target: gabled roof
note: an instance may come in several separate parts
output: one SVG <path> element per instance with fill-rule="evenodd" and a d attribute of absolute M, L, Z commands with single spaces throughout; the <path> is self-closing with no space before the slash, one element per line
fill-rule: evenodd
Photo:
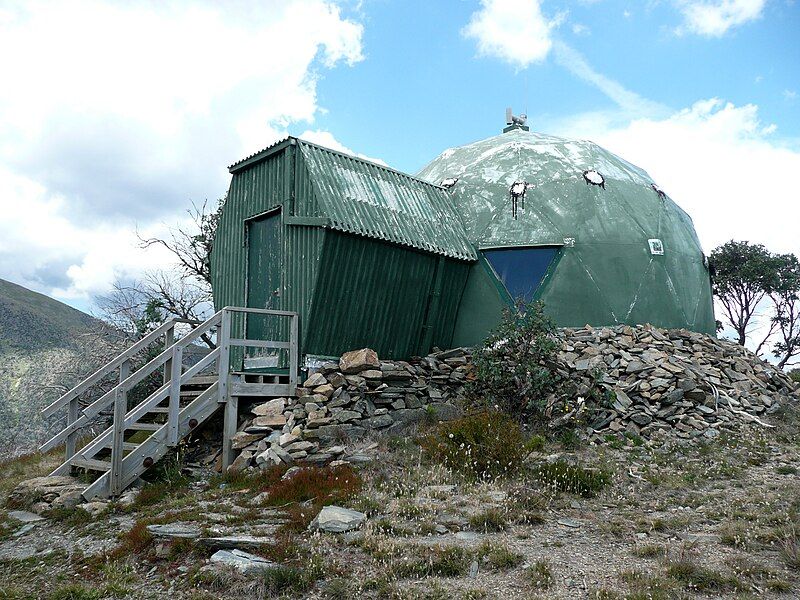
<path fill-rule="evenodd" d="M 443 188 L 385 166 L 298 140 L 319 206 L 319 212 L 328 217 L 331 228 L 351 233 L 380 239 L 434 253 L 465 260 L 477 260 L 473 245 L 468 240 L 459 216 L 454 209 L 447 191 Z"/>
<path fill-rule="evenodd" d="M 229 171 L 234 174 L 241 172 L 282 150 L 289 144 L 295 144 L 300 150 L 311 182 L 319 216 L 327 218 L 329 228 L 378 239 L 461 260 L 477 260 L 476 250 L 469 241 L 459 216 L 455 210 L 448 192 L 442 187 L 380 164 L 327 148 L 290 136 L 230 166 Z"/>

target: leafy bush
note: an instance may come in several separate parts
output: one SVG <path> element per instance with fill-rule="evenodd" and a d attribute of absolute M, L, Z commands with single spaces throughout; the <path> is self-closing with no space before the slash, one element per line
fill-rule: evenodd
<path fill-rule="evenodd" d="M 788 372 L 789 377 L 794 381 L 800 383 L 800 368 L 794 368 Z"/>
<path fill-rule="evenodd" d="M 519 424 L 508 416 L 498 412 L 489 411 L 470 414 L 460 419 L 440 424 L 419 442 L 427 457 L 472 480 L 490 480 L 517 473 L 530 449 Z"/>
<path fill-rule="evenodd" d="M 473 358 L 476 379 L 472 390 L 474 398 L 494 405 L 515 418 L 543 418 L 547 397 L 553 390 L 556 382 L 555 361 L 557 346 L 555 339 L 555 325 L 544 313 L 544 305 L 539 302 L 528 304 L 520 302 L 512 309 L 506 310 L 500 324 L 474 353 Z"/>

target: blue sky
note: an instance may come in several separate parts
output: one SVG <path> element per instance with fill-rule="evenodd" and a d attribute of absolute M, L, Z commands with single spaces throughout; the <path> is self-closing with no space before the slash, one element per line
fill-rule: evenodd
<path fill-rule="evenodd" d="M 184 220 L 189 203 L 222 196 L 230 180 L 225 166 L 291 133 L 414 173 L 445 149 L 497 134 L 504 125 L 504 107 L 527 112 L 533 131 L 594 140 L 645 169 L 693 218 L 706 251 L 732 237 L 764 243 L 773 250 L 800 253 L 800 195 L 795 177 L 800 175 L 800 5 L 793 0 L 572 0 L 455 0 L 430 2 L 377 0 L 318 0 L 113 2 L 79 0 L 0 2 L 0 144 L 0 276 L 54 296 L 86 311 L 117 280 L 133 280 L 150 270 L 169 267 L 169 257 L 157 249 L 141 250 L 134 232 L 160 236 Z"/>
<path fill-rule="evenodd" d="M 365 60 L 352 68 L 339 68 L 324 74 L 318 86 L 319 104 L 330 112 L 319 117 L 315 126 L 332 131 L 342 143 L 368 155 L 379 156 L 395 167 L 414 172 L 445 148 L 496 134 L 502 126 L 503 108 L 512 104 L 520 113 L 526 106 L 533 129 L 546 131 L 573 114 L 617 108 L 613 100 L 560 65 L 552 52 L 545 58 L 524 68 L 493 56 L 478 56 L 475 40 L 465 36 L 462 30 L 479 7 L 477 2 L 368 1 L 362 4 Z M 541 2 L 542 12 L 552 19 L 562 15 L 563 21 L 551 35 L 580 53 L 595 70 L 629 89 L 674 111 L 686 107 L 700 99 L 719 97 L 739 106 L 754 102 L 763 121 L 776 124 L 783 137 L 800 139 L 800 100 L 791 94 L 800 94 L 800 5 L 782 1 L 766 3 L 759 17 L 716 36 L 675 33 L 685 20 L 672 2 L 627 2 L 598 0 L 593 2 Z M 299 123 L 292 131 L 300 134 L 306 129 Z"/>

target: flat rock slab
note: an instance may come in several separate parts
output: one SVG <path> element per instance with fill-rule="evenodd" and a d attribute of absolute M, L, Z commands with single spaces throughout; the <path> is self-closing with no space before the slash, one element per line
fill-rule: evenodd
<path fill-rule="evenodd" d="M 55 507 L 73 508 L 82 501 L 82 493 L 87 485 L 74 478 L 67 476 L 47 476 L 26 480 L 18 484 L 9 496 L 9 501 L 13 504 L 21 506 L 28 506 L 43 501 Z"/>
<path fill-rule="evenodd" d="M 210 562 L 230 566 L 242 573 L 246 574 L 270 569 L 278 567 L 279 565 L 264 558 L 253 554 L 236 549 L 231 550 L 220 550 L 211 555 Z"/>
<path fill-rule="evenodd" d="M 24 525 L 18 530 L 13 534 L 13 537 L 20 537 L 24 535 L 30 531 L 37 526 L 38 522 L 32 522 Z"/>
<path fill-rule="evenodd" d="M 187 539 L 198 539 L 201 535 L 201 530 L 197 526 L 180 523 L 171 523 L 169 524 L 156 524 L 147 526 L 147 530 L 153 535 L 157 537 L 161 537 Z"/>
<path fill-rule="evenodd" d="M 579 521 L 569 518 L 562 518 L 557 521 L 558 524 L 569 528 L 578 528 L 582 525 Z"/>
<path fill-rule="evenodd" d="M 31 523 L 41 521 L 45 518 L 33 512 L 15 510 L 8 512 L 8 517 L 21 522 L 26 523 Z"/>
<path fill-rule="evenodd" d="M 340 533 L 353 530 L 358 528 L 366 521 L 366 515 L 363 513 L 336 506 L 325 506 L 309 525 L 309 529 L 313 531 L 318 530 L 334 533 Z"/>
<path fill-rule="evenodd" d="M 477 541 L 481 539 L 480 535 L 474 532 L 466 531 L 459 531 L 454 534 L 455 538 L 461 541 L 473 542 Z"/>
<path fill-rule="evenodd" d="M 227 536 L 200 538 L 198 541 L 205 546 L 217 550 L 226 550 L 246 548 L 257 548 L 265 544 L 275 543 L 275 539 L 271 537 L 261 536 L 253 536 L 245 535 L 243 536 Z"/>

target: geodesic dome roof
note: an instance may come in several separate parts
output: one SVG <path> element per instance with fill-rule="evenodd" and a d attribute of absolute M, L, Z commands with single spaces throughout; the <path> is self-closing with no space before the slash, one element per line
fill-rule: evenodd
<path fill-rule="evenodd" d="M 501 135 L 447 150 L 420 171 L 419 176 L 431 182 L 450 184 L 449 193 L 470 239 L 480 249 L 532 246 L 550 246 L 560 248 L 557 260 L 535 293 L 546 303 L 559 325 L 634 323 L 650 322 L 665 327 L 682 327 L 714 333 L 714 321 L 708 274 L 702 250 L 690 217 L 658 187 L 645 171 L 591 142 L 571 140 L 515 129 Z M 516 216 L 512 206 L 516 199 Z"/>

